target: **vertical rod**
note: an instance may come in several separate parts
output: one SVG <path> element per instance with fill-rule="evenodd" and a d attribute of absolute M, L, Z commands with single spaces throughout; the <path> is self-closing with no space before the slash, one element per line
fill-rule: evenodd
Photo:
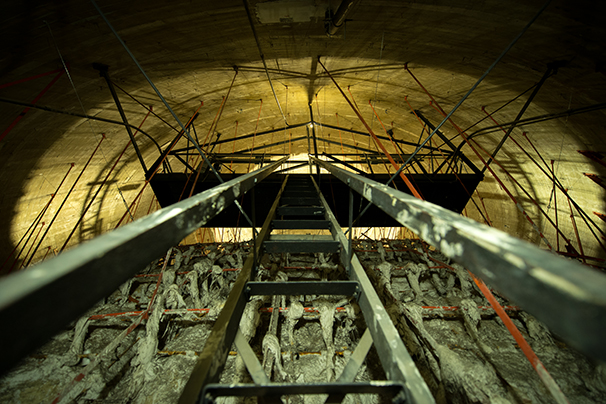
<path fill-rule="evenodd" d="M 101 144 L 105 138 L 105 134 L 102 134 L 102 137 L 98 144 L 91 155 L 75 181 L 57 210 L 54 216 L 50 222 L 43 235 L 35 248 L 26 265 L 24 266 L 29 266 L 31 261 L 44 239 L 48 233 L 54 222 L 76 186 L 78 182 L 87 168 L 89 164 L 98 150 Z"/>
<path fill-rule="evenodd" d="M 143 158 L 134 137 L 134 135 L 129 125 L 128 120 L 123 109 L 108 72 L 109 66 L 103 64 L 97 63 L 93 63 L 93 68 L 99 71 L 99 75 L 104 78 L 107 84 L 123 122 L 124 122 L 126 130 L 135 150 L 137 156 L 144 171 L 146 176 L 148 171 Z"/>
<path fill-rule="evenodd" d="M 312 140 L 313 138 L 314 155 L 317 159 L 318 158 L 317 139 L 316 140 L 315 125 L 314 120 L 313 111 L 311 103 L 309 105 L 310 118 L 311 126 Z M 319 177 L 319 168 L 316 164 L 316 173 Z"/>
<path fill-rule="evenodd" d="M 546 218 L 549 223 L 555 228 L 558 246 L 559 244 L 559 235 L 561 234 L 562 238 L 571 246 L 570 240 L 562 233 L 557 224 L 553 222 L 553 221 L 541 207 L 535 199 L 531 196 L 529 192 L 524 189 L 520 183 L 516 180 L 514 178 L 492 154 L 492 156 L 481 146 L 473 139 L 471 140 L 486 154 L 494 160 L 494 161 L 503 171 L 524 193 Z M 526 132 L 523 132 L 523 135 L 528 141 L 546 166 L 550 168 L 526 135 Z M 519 143 L 512 137 L 511 140 L 527 155 L 529 155 Z M 497 121 L 490 114 L 489 116 L 491 120 L 500 127 Z M 494 177 L 495 173 L 487 166 L 486 166 L 493 175 Z M 483 108 L 481 109 L 487 114 L 489 113 Z M 542 169 L 536 161 L 534 163 Z M 501 127 L 504 132 L 506 130 Z"/>
<path fill-rule="evenodd" d="M 535 159 L 531 157 L 529 153 L 516 142 L 513 137 L 514 142 L 520 149 L 547 177 L 551 181 L 555 181 L 557 187 L 570 201 L 575 208 L 579 213 L 600 245 L 606 252 L 606 250 L 589 224 L 590 222 L 600 233 L 604 238 L 606 235 L 596 224 L 580 207 L 566 191 L 555 175 L 555 171 L 553 169 L 548 173 Z M 523 135 L 548 169 L 549 171 L 549 165 L 545 161 L 529 138 L 528 138 L 523 131 Z M 488 115 L 494 115 L 494 111 L 493 113 Z M 485 113 L 489 114 L 484 110 Z"/>
<path fill-rule="evenodd" d="M 337 122 L 337 126 L 339 127 L 338 131 L 341 145 L 341 152 L 344 153 L 343 141 L 342 138 L 341 129 L 339 125 L 338 118 L 338 113 L 336 113 Z"/>
<path fill-rule="evenodd" d="M 311 154 L 311 140 L 310 136 L 309 125 L 306 125 L 307 136 L 308 150 L 308 154 Z M 309 168 L 310 172 L 308 173 L 312 174 L 312 165 L 310 160 Z M 313 125 L 313 123 L 310 124 Z"/>
<path fill-rule="evenodd" d="M 238 121 L 236 121 L 235 131 L 233 140 L 232 155 L 232 159 L 230 163 L 230 170 L 232 169 L 233 163 L 233 155 L 235 152 L 235 147 L 237 135 L 238 127 Z"/>
<path fill-rule="evenodd" d="M 572 207 L 572 206 L 569 199 L 568 203 L 570 210 L 570 216 L 575 234 L 579 248 L 582 260 L 586 264 L 585 256 L 581 242 L 573 212 Z"/>
<path fill-rule="evenodd" d="M 257 273 L 257 267 L 258 261 L 256 243 L 257 243 L 256 236 L 257 236 L 256 231 L 256 213 L 255 190 L 257 186 L 253 186 L 251 190 L 251 194 L 252 228 L 253 263 L 251 271 L 251 279 L 255 280 Z M 254 183 L 256 184 L 258 180 L 255 179 Z"/>
<path fill-rule="evenodd" d="M 352 255 L 353 251 L 352 246 L 352 240 L 353 228 L 352 230 L 353 222 L 353 191 L 350 185 L 349 189 L 349 228 L 348 233 L 349 231 L 348 238 L 348 266 L 347 271 L 350 276 L 352 272 Z M 348 179 L 348 186 L 350 184 Z"/>
<path fill-rule="evenodd" d="M 559 228 L 559 218 L 557 204 L 556 180 L 555 173 L 554 164 L 554 160 L 551 160 L 551 171 L 553 175 L 553 184 L 554 204 L 555 218 L 556 228 Z M 556 232 L 556 245 L 557 247 L 556 251 L 559 252 L 560 248 L 559 247 L 559 234 L 560 233 Z"/>
<path fill-rule="evenodd" d="M 574 200 L 566 191 L 555 175 L 555 171 L 552 172 L 550 176 L 537 162 L 531 159 L 543 172 L 549 179 L 555 178 L 558 187 L 564 194 L 572 204 L 579 213 L 581 217 L 597 240 L 606 252 L 606 249 L 601 244 L 599 239 L 589 224 L 590 223 L 600 232 L 603 238 L 606 238 L 606 233 L 603 232 L 589 216 Z M 523 134 L 534 150 L 548 168 L 549 170 L 549 167 L 540 154 L 534 145 L 526 135 L 524 131 Z M 529 156 L 527 152 L 527 156 Z"/>

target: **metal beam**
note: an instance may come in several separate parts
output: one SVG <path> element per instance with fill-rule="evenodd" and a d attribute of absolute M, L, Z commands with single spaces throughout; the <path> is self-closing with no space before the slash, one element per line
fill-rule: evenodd
<path fill-rule="evenodd" d="M 377 206 L 450 258 L 461 264 L 541 321 L 571 345 L 592 358 L 606 360 L 606 293 L 606 275 L 588 268 L 574 261 L 563 259 L 526 242 L 425 201 L 420 201 L 404 193 L 358 175 L 348 172 L 322 160 L 316 160 L 319 164 Z"/>
<path fill-rule="evenodd" d="M 365 132 L 359 131 L 354 130 L 328 124 L 322 123 L 321 126 L 328 128 L 342 131 L 346 132 L 360 135 L 368 137 L 371 137 L 371 135 Z M 416 142 L 410 142 L 398 139 L 397 140 L 394 135 L 393 141 L 397 143 L 416 147 L 419 146 L 420 142 L 414 143 Z M 438 148 L 431 146 L 425 145 L 424 148 L 435 151 L 438 151 Z M 386 140 L 390 140 L 390 138 L 386 136 L 380 135 L 376 135 L 379 139 Z"/>
<path fill-rule="evenodd" d="M 284 173 L 291 170 L 305 166 L 309 165 L 309 162 L 307 161 L 299 164 L 282 169 L 275 172 L 276 174 L 280 173 Z"/>
<path fill-rule="evenodd" d="M 251 376 L 254 383 L 258 385 L 263 384 L 269 384 L 270 381 L 266 374 L 257 357 L 240 329 L 238 328 L 234 341 L 235 346 Z"/>
<path fill-rule="evenodd" d="M 345 161 L 343 161 L 337 158 L 330 154 L 324 153 L 323 154 L 323 155 L 338 163 L 343 165 L 348 168 L 356 172 L 361 175 L 365 175 L 366 173 Z"/>
<path fill-rule="evenodd" d="M 529 125 L 555 119 L 563 118 L 585 113 L 601 110 L 606 108 L 606 102 L 574 109 L 570 109 L 556 113 L 545 114 L 506 123 L 499 125 L 495 125 L 479 129 L 470 135 L 468 139 L 474 138 L 477 136 L 484 135 L 495 132 L 501 131 L 503 127 L 510 125 L 520 126 L 525 125 Z M 458 147 L 460 149 L 465 142 L 463 141 Z"/>
<path fill-rule="evenodd" d="M 360 339 L 354 351 L 349 358 L 345 366 L 337 380 L 337 382 L 344 383 L 350 383 L 354 381 L 369 351 L 373 344 L 372 337 L 368 328 L 367 328 Z M 345 397 L 345 392 L 333 394 L 326 399 L 325 403 L 342 403 Z"/>
<path fill-rule="evenodd" d="M 273 129 L 256 133 L 257 134 L 251 133 L 253 134 L 243 135 L 234 139 L 235 138 L 220 140 L 210 143 L 211 145 L 215 145 L 237 141 L 238 141 L 254 137 L 258 138 L 260 136 L 274 133 L 292 129 L 304 126 L 309 124 L 311 122 L 302 123 L 290 125 L 284 128 Z M 179 149 L 175 151 L 182 151 L 185 149 Z"/>
<path fill-rule="evenodd" d="M 354 281 L 329 281 L 325 282 L 319 281 L 301 281 L 273 282 L 263 281 L 261 282 L 248 282 L 246 289 L 246 293 L 250 296 L 260 295 L 283 296 L 314 295 L 334 295 L 353 296 L 357 294 L 358 290 L 358 283 Z"/>
<path fill-rule="evenodd" d="M 266 167 L 224 183 L 181 202 L 177 203 L 63 253 L 29 269 L 3 278 L 0 282 L 0 324 L 18 324 L 9 332 L 0 333 L 0 345 L 10 347 L 0 352 L 0 373 L 7 371 L 26 355 L 41 345 L 100 300 L 107 296 L 141 269 L 209 220 L 281 165 L 287 159 L 282 159 Z"/>
<path fill-rule="evenodd" d="M 137 127 L 126 123 L 104 118 L 79 113 L 70 111 L 59 110 L 46 106 L 39 105 L 0 97 L 0 102 L 14 105 L 23 106 L 29 108 L 34 109 L 60 114 L 68 115 L 76 117 L 99 121 L 113 124 L 123 126 L 128 126 L 132 129 L 138 130 L 142 134 L 150 139 L 155 145 L 160 153 L 162 153 L 161 147 L 153 137 L 144 131 Z"/>
<path fill-rule="evenodd" d="M 496 155 L 512 132 L 515 127 L 517 122 L 521 119 L 526 110 L 530 105 L 534 98 L 545 82 L 552 74 L 556 74 L 559 67 L 563 66 L 568 63 L 564 61 L 556 61 L 548 64 L 548 68 L 537 85 L 535 87 L 533 91 L 520 111 L 495 149 L 482 171 L 483 174 L 486 169 L 491 163 Z"/>
<path fill-rule="evenodd" d="M 342 146 L 345 147 L 356 150 L 361 151 L 368 154 L 375 154 L 377 153 L 373 150 L 369 149 L 358 146 L 348 144 L 344 142 L 343 141 Z M 320 137 L 318 139 L 327 143 L 337 145 L 341 145 L 341 142 L 332 141 L 332 140 Z"/>
<path fill-rule="evenodd" d="M 98 71 L 100 76 L 104 78 L 107 84 L 123 122 L 134 149 L 146 176 L 148 171 L 144 161 L 129 124 L 126 116 L 112 82 L 109 76 L 108 69 L 109 71 L 109 66 L 103 64 L 97 63 L 93 63 L 93 68 Z"/>
<path fill-rule="evenodd" d="M 459 150 L 457 148 L 441 131 L 436 129 L 435 125 L 434 125 L 418 110 L 414 110 L 415 114 L 433 131 L 436 130 L 436 131 L 436 135 L 449 146 L 454 153 L 454 157 L 458 157 L 466 163 L 476 174 L 480 174 L 482 172 Z M 438 172 L 441 167 L 444 163 L 435 171 Z"/>
<path fill-rule="evenodd" d="M 404 389 L 401 383 L 389 381 L 371 381 L 369 382 L 341 383 L 286 384 L 288 383 L 273 383 L 266 385 L 244 384 L 233 384 L 229 385 L 217 384 L 208 385 L 205 389 L 203 400 L 200 401 L 201 404 L 210 404 L 216 402 L 214 398 L 221 397 L 279 397 L 283 395 L 303 395 L 336 394 L 346 392 L 350 394 L 376 394 L 382 397 L 389 396 L 394 397 L 393 403 L 407 403 L 406 398 L 401 396 L 405 394 Z"/>
<path fill-rule="evenodd" d="M 255 146 L 255 151 L 272 147 L 291 142 L 293 143 L 297 141 L 307 139 L 306 135 L 301 137 L 299 137 L 287 140 L 284 140 L 268 144 L 259 146 Z M 248 152 L 250 155 L 250 148 L 246 149 L 242 149 L 235 152 L 233 153 L 236 154 L 240 154 Z"/>

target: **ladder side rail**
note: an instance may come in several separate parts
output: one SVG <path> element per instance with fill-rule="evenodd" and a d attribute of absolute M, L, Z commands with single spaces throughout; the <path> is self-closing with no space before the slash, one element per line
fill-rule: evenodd
<path fill-rule="evenodd" d="M 356 255 L 352 253 L 350 279 L 358 282 L 360 291 L 358 303 L 366 321 L 367 326 L 370 332 L 382 365 L 389 380 L 403 383 L 414 404 L 428 404 L 435 403 L 434 398 L 411 357 L 390 317 Z M 332 223 L 331 231 L 336 240 L 340 242 L 343 250 L 340 255 L 343 266 L 347 269 L 349 265 L 347 261 L 349 256 L 348 240 L 343 232 L 323 195 L 320 192 L 320 198 L 325 210 L 326 219 Z M 315 185 L 319 192 L 319 187 Z"/>
<path fill-rule="evenodd" d="M 248 298 L 246 291 L 246 286 L 250 279 L 255 265 L 255 257 L 260 255 L 264 240 L 268 237 L 271 230 L 271 223 L 276 213 L 281 195 L 288 180 L 288 175 L 284 180 L 280 190 L 268 214 L 261 230 L 255 239 L 254 251 L 250 252 L 214 325 L 209 336 L 179 399 L 180 404 L 192 404 L 204 398 L 200 396 L 206 385 L 217 382 L 225 364 L 229 352 L 239 328 L 240 320 Z"/>

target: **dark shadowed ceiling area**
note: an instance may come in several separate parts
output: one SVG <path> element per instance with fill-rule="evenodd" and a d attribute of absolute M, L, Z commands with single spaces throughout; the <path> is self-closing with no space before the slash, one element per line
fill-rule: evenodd
<path fill-rule="evenodd" d="M 355 1 L 335 36 L 326 36 L 326 14 L 337 10 L 340 0 L 311 0 L 243 1 L 149 1 L 98 1 L 98 5 L 182 122 L 186 124 L 199 108 L 194 125 L 199 140 L 213 153 L 243 152 L 296 155 L 314 153 L 307 141 L 307 126 L 288 127 L 315 121 L 318 153 L 360 153 L 360 148 L 378 150 L 369 136 L 333 129 L 328 125 L 369 133 L 318 61 L 318 57 L 375 132 L 383 137 L 390 128 L 395 139 L 414 143 L 427 135 L 412 108 L 437 126 L 443 118 L 419 82 L 448 113 L 545 3 L 541 1 Z M 61 249 L 74 228 L 68 247 L 115 228 L 139 192 L 143 196 L 130 212 L 135 219 L 157 208 L 151 187 L 145 187 L 145 173 L 131 145 L 115 165 L 130 138 L 121 124 L 73 116 L 79 114 L 115 121 L 122 121 L 109 89 L 93 63 L 106 64 L 130 124 L 145 131 L 134 135 L 145 164 L 150 168 L 160 153 L 177 134 L 178 125 L 90 1 L 14 1 L 1 3 L 0 104 L 0 258 L 3 262 L 25 234 L 32 234 L 28 246 L 48 232 L 31 260 L 35 262 Z M 553 192 L 553 181 L 524 153 L 523 149 L 547 171 L 551 166 L 559 182 L 599 228 L 603 222 L 595 212 L 605 214 L 604 188 L 585 173 L 600 181 L 606 173 L 598 152 L 604 152 L 605 110 L 598 106 L 606 101 L 606 27 L 603 23 L 606 7 L 603 2 L 554 0 L 453 116 L 454 123 L 469 133 L 495 125 L 481 109 L 492 112 L 512 101 L 493 115 L 498 123 L 512 122 L 552 62 L 562 65 L 545 82 L 522 118 L 543 116 L 599 105 L 592 111 L 518 126 L 509 139 L 491 166 L 510 193 L 510 197 L 488 171 L 473 198 L 495 227 L 548 249 L 539 232 L 556 248 L 566 252 L 564 236 L 578 249 L 575 224 L 586 256 L 605 257 L 599 230 L 587 226 L 580 212 L 570 207 L 562 191 Z M 504 132 L 490 131 L 475 138 L 482 147 L 492 153 Z M 463 140 L 450 122 L 441 129 L 458 146 Z M 280 129 L 271 133 L 223 143 L 213 142 L 271 130 Z M 483 164 L 467 144 L 461 150 L 480 168 Z M 484 221 L 471 201 L 464 213 L 479 221 Z M 549 220 L 539 214 L 539 205 L 563 233 L 558 240 Z M 45 215 L 33 231 L 26 233 L 42 210 Z M 247 164 L 235 164 L 235 172 L 247 172 Z M 597 152 L 593 160 L 576 150 Z M 378 172 L 386 172 L 387 164 L 373 167 Z M 27 110 L 23 103 L 47 108 Z M 386 146 L 394 155 L 398 152 L 388 140 Z M 411 153 L 415 147 L 404 145 L 402 152 Z M 65 181 L 45 210 L 64 177 Z M 533 220 L 532 226 L 520 210 Z"/>

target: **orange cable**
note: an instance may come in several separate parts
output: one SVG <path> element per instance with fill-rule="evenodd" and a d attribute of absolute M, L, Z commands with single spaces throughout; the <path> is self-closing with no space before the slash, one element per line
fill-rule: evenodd
<path fill-rule="evenodd" d="M 476 284 L 490 303 L 516 341 L 543 382 L 554 398 L 559 399 L 563 402 L 567 402 L 567 400 L 544 366 L 533 351 L 531 347 L 523 337 L 513 322 L 505 312 L 500 304 L 496 299 L 482 280 L 478 279 L 470 272 L 469 273 Z M 496 175 L 472 145 L 467 137 L 459 127 L 449 118 L 449 122 L 453 125 L 465 141 L 493 175 L 496 179 Z M 448 116 L 447 115 L 426 89 L 422 85 L 410 71 L 406 65 L 406 69 L 420 86 L 435 103 L 444 116 Z M 534 223 L 526 213 L 524 213 L 528 220 L 534 225 Z M 539 231 L 540 236 L 547 242 L 544 237 Z M 515 201 L 515 199 L 512 194 L 510 197 Z M 517 205 L 523 210 L 517 201 Z"/>
<path fill-rule="evenodd" d="M 356 114 L 361 121 L 369 132 L 370 134 L 394 167 L 397 171 L 399 167 L 374 133 L 370 127 L 363 118 L 359 111 L 357 110 L 349 99 L 338 85 L 336 81 L 328 71 L 322 62 L 318 58 L 318 62 L 324 69 L 333 82 L 337 87 Z M 421 195 L 411 182 L 406 174 L 400 171 L 400 176 L 407 186 L 413 195 L 419 199 L 423 200 Z"/>
<path fill-rule="evenodd" d="M 210 135 L 214 128 L 221 111 L 224 105 L 226 98 L 227 97 L 223 96 L 218 110 L 217 111 L 215 116 L 209 128 L 207 135 L 204 140 L 200 146 L 203 150 L 205 147 L 206 143 L 210 136 Z"/>
<path fill-rule="evenodd" d="M 176 141 L 164 157 L 160 162 L 154 171 L 150 176 L 150 178 L 146 180 L 143 187 L 139 193 L 131 203 L 131 204 L 115 227 L 118 228 L 126 217 L 134 205 L 138 198 L 140 198 L 144 190 L 154 176 L 159 170 L 162 165 L 162 162 L 167 158 L 168 154 L 177 143 Z M 205 104 L 201 101 L 200 105 L 196 111 L 192 116 L 186 125 L 186 127 L 191 123 L 196 114 L 201 108 Z M 180 138 L 183 134 L 182 130 L 177 137 Z"/>

